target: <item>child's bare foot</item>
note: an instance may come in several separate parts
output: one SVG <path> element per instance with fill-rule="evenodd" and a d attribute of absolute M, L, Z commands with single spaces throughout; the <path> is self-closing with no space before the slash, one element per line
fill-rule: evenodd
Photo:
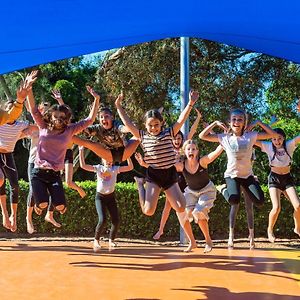
<path fill-rule="evenodd" d="M 9 218 L 9 220 L 11 224 L 11 229 L 10 227 L 11 232 L 16 232 L 17 228 L 17 224 L 16 219 L 12 214 Z"/>
<path fill-rule="evenodd" d="M 208 253 L 212 251 L 212 245 L 213 247 L 212 243 L 208 243 L 205 245 L 204 252 L 204 253 Z"/>
<path fill-rule="evenodd" d="M 53 216 L 53 215 L 48 212 L 47 213 L 45 216 L 45 221 L 50 223 L 54 225 L 55 227 L 60 228 L 61 226 L 61 224 L 57 222 L 56 221 Z"/>
<path fill-rule="evenodd" d="M 3 227 L 5 227 L 5 228 L 10 230 L 11 228 L 11 223 L 8 217 L 9 216 L 3 216 Z"/>
<path fill-rule="evenodd" d="M 27 233 L 28 232 L 29 234 L 33 234 L 35 231 L 32 221 L 33 220 L 29 220 L 26 216 Z"/>
<path fill-rule="evenodd" d="M 300 229 L 294 228 L 294 233 L 296 233 L 300 238 Z"/>
<path fill-rule="evenodd" d="M 101 250 L 101 246 L 99 240 L 94 239 L 93 244 L 93 250 L 95 253 L 100 251 Z"/>
<path fill-rule="evenodd" d="M 162 234 L 163 236 L 163 231 L 161 231 L 159 230 L 153 237 L 154 240 L 159 240 L 161 236 Z"/>
<path fill-rule="evenodd" d="M 197 248 L 197 244 L 194 242 L 190 242 L 188 247 L 185 249 L 184 248 L 184 252 L 187 252 L 185 253 L 190 252 L 191 252 L 193 248 L 194 249 Z"/>
<path fill-rule="evenodd" d="M 36 214 L 40 216 L 42 213 L 42 209 L 35 205 L 34 206 L 34 210 Z"/>
<path fill-rule="evenodd" d="M 274 243 L 275 242 L 276 238 L 273 233 L 273 232 L 268 230 L 268 238 L 269 242 Z"/>

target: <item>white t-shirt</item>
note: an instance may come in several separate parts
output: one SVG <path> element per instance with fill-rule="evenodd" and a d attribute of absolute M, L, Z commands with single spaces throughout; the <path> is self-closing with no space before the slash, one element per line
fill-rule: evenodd
<path fill-rule="evenodd" d="M 227 168 L 224 174 L 224 177 L 229 177 L 233 178 L 237 177 L 242 178 L 247 178 L 252 175 L 253 175 L 251 159 L 253 146 L 257 139 L 257 132 L 246 132 L 241 136 L 237 136 L 230 134 L 225 133 L 221 134 L 218 134 L 219 143 L 220 143 L 226 152 L 228 160 L 227 164 Z"/>
<path fill-rule="evenodd" d="M 102 194 L 110 194 L 114 192 L 117 179 L 117 175 L 119 174 L 119 166 L 116 166 L 108 167 L 98 164 L 100 165 L 95 165 L 93 166 L 95 171 L 97 175 L 97 192 L 101 193 Z"/>
<path fill-rule="evenodd" d="M 288 140 L 286 143 L 286 148 L 288 152 L 288 155 L 286 152 L 284 148 L 283 147 L 278 149 L 276 149 L 276 154 L 274 158 L 274 152 L 272 144 L 272 142 L 262 142 L 262 151 L 266 153 L 268 156 L 270 166 L 277 167 L 285 167 L 290 165 L 292 161 L 291 158 L 292 157 L 297 145 L 296 144 L 295 139 L 291 139 L 293 140 Z"/>

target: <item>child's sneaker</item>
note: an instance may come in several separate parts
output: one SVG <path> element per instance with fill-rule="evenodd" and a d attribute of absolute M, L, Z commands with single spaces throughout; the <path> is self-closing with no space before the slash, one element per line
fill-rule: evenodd
<path fill-rule="evenodd" d="M 94 239 L 93 244 L 93 249 L 95 253 L 100 251 L 101 247 L 100 242 L 98 240 Z"/>
<path fill-rule="evenodd" d="M 225 185 L 227 184 L 223 184 L 221 185 L 217 185 L 216 188 L 219 193 L 223 195 L 223 193 L 227 186 Z"/>

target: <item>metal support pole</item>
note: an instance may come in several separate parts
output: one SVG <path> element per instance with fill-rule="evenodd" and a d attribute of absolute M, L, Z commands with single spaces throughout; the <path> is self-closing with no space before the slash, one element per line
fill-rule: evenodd
<path fill-rule="evenodd" d="M 189 82 L 189 38 L 187 37 L 181 37 L 180 40 L 181 47 L 180 48 L 180 83 L 181 105 L 181 111 L 184 111 L 183 110 L 187 104 L 189 99 L 189 89 L 190 91 Z M 185 244 L 187 243 L 187 239 L 182 227 L 180 227 L 180 244 Z M 189 121 L 187 120 L 184 124 L 181 130 L 182 130 L 183 133 L 185 138 L 187 137 L 189 130 Z"/>

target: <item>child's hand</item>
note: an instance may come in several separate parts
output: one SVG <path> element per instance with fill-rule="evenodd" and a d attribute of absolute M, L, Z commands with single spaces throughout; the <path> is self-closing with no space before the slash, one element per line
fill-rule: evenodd
<path fill-rule="evenodd" d="M 84 151 L 84 146 L 78 146 L 79 151 Z"/>
<path fill-rule="evenodd" d="M 37 79 L 38 70 L 35 70 L 33 71 L 26 75 L 26 76 L 25 80 L 23 84 L 24 88 L 29 89 L 27 90 L 31 89 L 33 84 Z"/>
<path fill-rule="evenodd" d="M 137 152 L 135 154 L 135 158 L 140 165 L 142 165 L 144 163 L 143 156 L 142 157 L 141 153 Z"/>
<path fill-rule="evenodd" d="M 115 101 L 115 105 L 117 106 L 121 105 L 122 100 L 123 102 L 124 96 L 123 92 L 121 92 L 118 96 L 116 100 Z"/>
<path fill-rule="evenodd" d="M 87 90 L 95 99 L 100 100 L 100 94 L 99 96 L 91 86 L 87 85 L 86 88 Z"/>
<path fill-rule="evenodd" d="M 28 94 L 28 90 L 25 86 L 25 83 L 22 83 L 18 89 L 17 92 L 17 100 L 19 103 L 23 103 L 25 100 Z"/>
<path fill-rule="evenodd" d="M 63 99 L 62 98 L 60 91 L 58 89 L 54 89 L 51 91 L 52 93 L 51 97 L 58 101 Z"/>
<path fill-rule="evenodd" d="M 217 126 L 221 128 L 224 132 L 228 132 L 229 130 L 227 126 L 223 123 L 219 121 L 215 121 L 215 126 Z"/>
<path fill-rule="evenodd" d="M 197 91 L 191 90 L 189 94 L 189 99 L 190 105 L 194 105 L 198 99 L 199 97 L 199 93 Z"/>

